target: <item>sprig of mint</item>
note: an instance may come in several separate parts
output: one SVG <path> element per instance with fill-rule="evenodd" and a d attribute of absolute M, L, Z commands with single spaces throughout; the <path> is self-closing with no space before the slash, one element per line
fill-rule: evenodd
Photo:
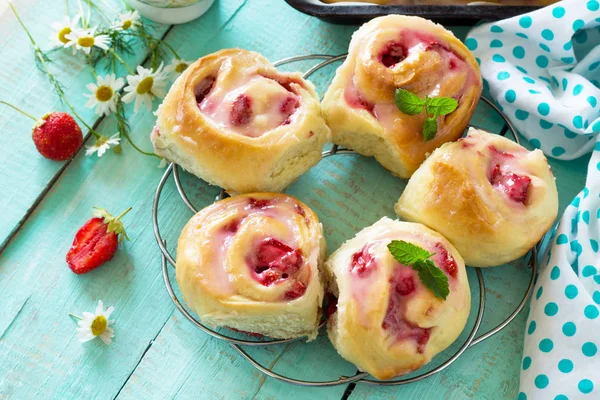
<path fill-rule="evenodd" d="M 410 266 L 417 272 L 421 281 L 428 289 L 432 291 L 435 297 L 446 299 L 449 293 L 448 277 L 429 259 L 436 253 L 430 253 L 424 249 L 418 246 L 408 242 L 400 240 L 392 240 L 387 246 L 394 259 L 403 265 Z"/>
<path fill-rule="evenodd" d="M 416 115 L 422 113 L 424 109 L 427 115 L 423 128 L 423 135 L 426 142 L 434 138 L 437 131 L 437 117 L 449 114 L 453 112 L 458 107 L 458 103 L 456 99 L 449 97 L 427 97 L 422 99 L 406 89 L 398 88 L 395 92 L 395 104 L 399 110 L 408 115 Z"/>

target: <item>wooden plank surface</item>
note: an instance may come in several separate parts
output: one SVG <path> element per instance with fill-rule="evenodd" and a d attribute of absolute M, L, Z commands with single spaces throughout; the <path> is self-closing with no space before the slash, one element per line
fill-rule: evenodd
<path fill-rule="evenodd" d="M 340 399 L 348 387 L 314 389 L 291 386 L 263 376 L 242 360 L 228 345 L 202 334 L 175 310 L 162 284 L 159 253 L 153 237 L 150 213 L 154 190 L 163 171 L 156 168 L 157 160 L 137 154 L 125 145 L 126 154 L 109 153 L 99 160 L 78 155 L 55 182 L 0 257 L 0 398 L 115 398 Z M 345 52 L 354 26 L 335 26 L 298 13 L 282 2 L 230 0 L 217 2 L 208 14 L 196 22 L 174 27 L 165 38 L 184 58 L 192 59 L 225 47 L 240 47 L 259 51 L 272 60 L 299 54 Z M 330 252 L 364 226 L 370 225 L 384 215 L 394 216 L 392 207 L 405 185 L 365 156 L 339 156 L 326 159 L 294 183 L 288 192 L 309 204 L 323 222 Z M 516 397 L 525 315 L 521 315 L 506 331 L 472 349 L 446 371 L 423 382 L 402 387 L 384 388 L 358 384 L 350 395 L 350 399 L 427 398 L 465 398 L 492 399 Z M 28 137 L 22 140 L 0 139 L 0 156 L 4 163 L 0 164 L 1 186 L 10 190 L 0 197 L 0 206 L 12 218 L 0 221 L 0 239 L 6 237 L 56 175 L 57 165 L 39 159 Z M 109 264 L 84 276 L 73 276 L 63 260 L 76 229 L 87 219 L 94 204 L 117 212 L 129 206 L 135 207 L 125 220 L 131 239 Z M 306 379 L 327 379 L 354 373 L 354 367 L 339 358 L 325 337 L 313 342 L 250 350 L 253 357 L 278 372 Z M 7 99 L 40 114 L 59 103 L 47 92 L 38 93 L 44 77 L 35 71 L 19 30 L 5 28 L 6 14 L 2 15 L 0 29 L 12 39 L 0 38 L 0 55 L 13 57 L 21 72 L 14 77 L 6 66 L 0 67 L 0 88 L 9 95 Z M 488 306 L 483 331 L 501 320 L 514 308 L 527 283 L 527 272 L 522 265 L 486 271 Z M 67 314 L 93 310 L 98 299 L 115 306 L 116 340 L 108 349 L 100 341 L 81 345 L 76 341 L 75 324 Z M 160 207 L 160 226 L 172 250 L 178 233 L 189 217 L 170 180 L 166 185 Z M 562 210 L 584 183 L 586 159 L 569 162 L 551 162 L 560 190 Z M 61 12 L 54 4 L 40 13 L 32 0 L 17 0 L 26 23 L 35 26 L 40 38 Z M 209 204 L 218 190 L 185 173 L 182 180 L 198 208 Z M 135 137 L 145 149 L 151 147 L 147 137 L 155 118 L 144 111 L 131 120 Z M 61 77 L 75 96 L 91 78 L 75 67 Z M 29 124 L 0 111 L 0 127 L 16 134 L 29 131 Z M 483 106 L 474 121 L 497 132 L 501 121 Z M 100 123 L 99 132 L 115 131 L 111 120 Z M 326 87 L 326 75 L 316 75 L 315 82 L 320 89 Z"/>
<path fill-rule="evenodd" d="M 59 162 L 48 160 L 39 155 L 31 138 L 32 120 L 5 106 L 0 104 L 0 168 L 1 184 L 0 209 L 3 213 L 0 223 L 0 250 L 5 246 L 8 240 L 31 210 L 60 174 L 68 162 Z M 66 105 L 61 102 L 44 73 L 35 66 L 33 51 L 28 38 L 7 6 L 8 2 L 3 2 L 0 11 L 0 59 L 8 61 L 0 64 L 0 99 L 8 102 L 39 118 L 49 111 L 68 111 Z M 82 61 L 81 55 L 72 58 L 70 49 L 52 52 L 49 65 L 52 72 L 63 86 L 67 97 L 84 120 L 92 127 L 100 118 L 91 110 L 82 106 L 88 99 L 83 95 L 89 93 L 85 86 L 94 80 L 91 71 Z M 66 14 L 66 1 L 19 0 L 13 4 L 39 46 L 44 51 L 50 49 L 48 42 L 52 32 L 51 23 L 62 19 Z M 137 65 L 147 55 L 137 45 L 135 54 L 125 58 L 130 66 Z M 124 8 L 121 0 L 104 0 L 107 5 L 120 9 Z M 159 38 L 169 27 L 165 25 L 156 25 L 156 34 Z M 71 0 L 69 9 L 72 17 L 76 14 L 76 2 Z M 84 136 L 88 133 L 80 122 Z M 107 10 L 108 16 L 117 16 Z"/>

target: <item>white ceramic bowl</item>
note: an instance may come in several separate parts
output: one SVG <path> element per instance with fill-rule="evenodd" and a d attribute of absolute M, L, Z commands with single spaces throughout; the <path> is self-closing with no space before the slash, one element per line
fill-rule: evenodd
<path fill-rule="evenodd" d="M 207 12 L 215 0 L 129 0 L 130 4 L 143 16 L 155 22 L 166 24 L 182 24 L 194 20 Z"/>

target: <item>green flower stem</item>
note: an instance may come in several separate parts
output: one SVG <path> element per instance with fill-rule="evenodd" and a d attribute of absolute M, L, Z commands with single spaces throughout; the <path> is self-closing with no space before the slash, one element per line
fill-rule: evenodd
<path fill-rule="evenodd" d="M 108 48 L 110 49 L 108 51 L 120 62 L 131 75 L 135 75 L 136 74 L 127 64 L 112 48 Z"/>
<path fill-rule="evenodd" d="M 160 159 L 161 157 L 156 154 L 152 152 L 146 152 L 142 150 L 137 146 L 135 144 L 132 140 L 127 132 L 123 131 L 122 132 L 122 133 L 130 144 L 139 152 L 144 155 L 157 157 L 158 158 Z"/>
<path fill-rule="evenodd" d="M 128 208 L 117 217 L 116 219 L 119 220 L 124 216 L 130 211 L 132 210 L 132 207 L 130 207 Z"/>
<path fill-rule="evenodd" d="M 119 10 L 117 10 L 113 7 L 103 0 L 100 0 L 100 1 L 104 7 L 105 7 L 114 13 L 118 15 L 120 14 Z"/>
<path fill-rule="evenodd" d="M 109 23 L 109 26 L 112 22 L 112 20 L 103 12 L 101 8 L 100 8 L 90 0 L 87 0 L 88 7 L 92 8 L 102 17 Z"/>
<path fill-rule="evenodd" d="M 129 35 L 146 39 L 159 45 L 165 45 L 173 54 L 177 59 L 182 59 L 172 46 L 165 41 L 153 37 L 147 34 L 143 33 L 129 33 Z"/>
<path fill-rule="evenodd" d="M 78 316 L 71 313 L 68 314 L 68 315 L 78 320 L 82 320 L 83 318 Z"/>
<path fill-rule="evenodd" d="M 96 80 L 97 78 L 97 74 L 90 55 L 91 54 L 87 54 L 87 56 L 88 62 L 91 68 L 92 75 L 93 75 Z"/>
<path fill-rule="evenodd" d="M 0 103 L 8 106 L 14 109 L 24 115 L 34 120 L 35 121 L 39 120 L 30 114 L 11 104 L 7 102 L 0 100 Z"/>
<path fill-rule="evenodd" d="M 89 14 L 89 7 L 88 10 L 88 14 L 87 19 L 85 18 L 81 2 L 80 0 L 77 0 L 79 11 L 81 18 L 82 27 L 84 28 L 88 28 L 89 26 L 90 15 Z"/>
<path fill-rule="evenodd" d="M 62 101 L 66 104 L 73 114 L 95 137 L 95 138 L 99 138 L 101 135 L 97 132 L 88 124 L 79 115 L 74 108 L 66 98 L 62 89 L 53 74 L 49 70 L 42 52 L 19 16 L 16 10 L 10 1 L 9 5 L 12 11 L 29 38 L 33 48 L 36 56 L 39 60 L 44 69 L 44 70 L 50 81 L 54 86 Z"/>

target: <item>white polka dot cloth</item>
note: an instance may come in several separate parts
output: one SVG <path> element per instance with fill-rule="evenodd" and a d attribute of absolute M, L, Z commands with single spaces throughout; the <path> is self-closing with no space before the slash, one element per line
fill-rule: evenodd
<path fill-rule="evenodd" d="M 573 159 L 593 151 L 588 170 L 586 186 L 567 208 L 555 231 L 549 239 L 540 264 L 541 268 L 535 287 L 527 323 L 518 400 L 553 400 L 600 399 L 600 257 L 599 253 L 600 229 L 600 91 L 600 0 L 571 0 L 563 1 L 534 12 L 502 21 L 480 25 L 472 30 L 465 42 L 480 64 L 485 87 L 519 131 L 535 147 L 541 149 L 549 156 L 561 159 Z"/>

